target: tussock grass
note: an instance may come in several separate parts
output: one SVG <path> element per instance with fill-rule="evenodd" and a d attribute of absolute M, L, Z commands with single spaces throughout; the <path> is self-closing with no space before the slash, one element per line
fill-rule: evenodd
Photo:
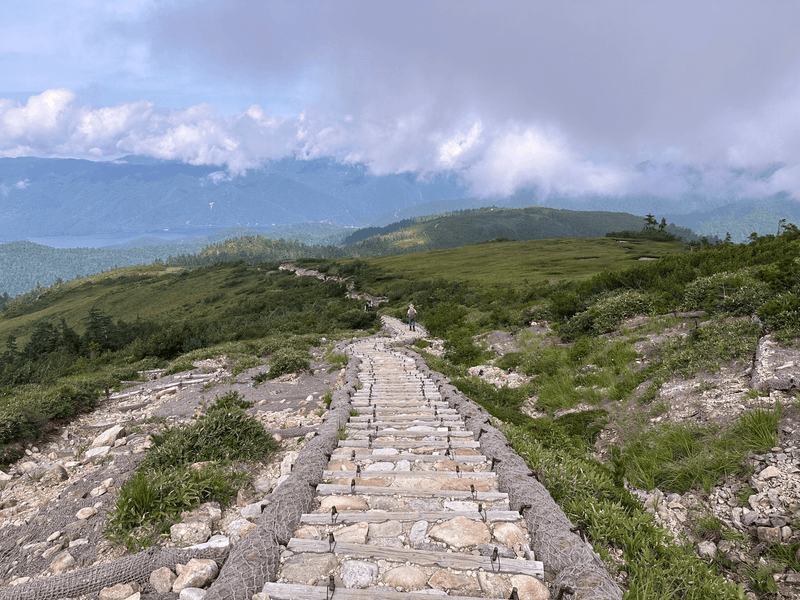
<path fill-rule="evenodd" d="M 159 537 L 168 533 L 170 525 L 176 522 L 181 512 L 191 509 L 204 502 L 215 500 L 225 505 L 233 494 L 248 480 L 245 474 L 232 466 L 239 461 L 267 461 L 276 447 L 276 443 L 259 422 L 246 414 L 245 409 L 252 406 L 235 392 L 230 392 L 215 401 L 204 414 L 190 424 L 178 427 L 168 427 L 159 435 L 152 435 L 154 446 L 139 464 L 134 474 L 122 487 L 106 527 L 105 536 L 112 541 L 126 544 L 129 549 L 147 547 L 158 542 Z M 190 466 L 197 462 L 211 463 L 198 470 Z"/>
<path fill-rule="evenodd" d="M 666 492 L 684 493 L 696 486 L 708 491 L 723 477 L 734 474 L 747 474 L 749 469 L 744 463 L 748 452 L 764 452 L 777 443 L 777 427 L 780 417 L 780 409 L 773 410 L 761 409 L 743 414 L 732 428 L 721 430 L 717 427 L 691 424 L 665 424 L 633 435 L 625 443 L 623 454 L 626 475 L 632 485 L 648 490 L 658 488 Z"/>

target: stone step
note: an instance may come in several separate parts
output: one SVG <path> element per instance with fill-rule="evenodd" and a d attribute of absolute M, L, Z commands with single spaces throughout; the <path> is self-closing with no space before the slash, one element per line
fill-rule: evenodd
<path fill-rule="evenodd" d="M 352 439 L 364 439 L 364 436 L 368 436 L 372 435 L 376 440 L 384 437 L 413 438 L 423 438 L 427 437 L 444 438 L 474 438 L 473 432 L 461 430 L 449 431 L 446 430 L 442 431 L 413 431 L 401 430 L 390 428 L 384 428 L 380 429 L 376 428 L 353 428 L 347 427 L 346 430 L 352 434 Z"/>
<path fill-rule="evenodd" d="M 517 522 L 523 519 L 517 511 L 508 511 L 490 510 L 480 513 L 473 511 L 423 511 L 401 512 L 376 511 L 360 512 L 338 512 L 335 523 L 356 523 L 360 522 L 379 523 L 395 520 L 403 522 L 416 522 L 422 520 L 432 522 L 439 520 L 446 520 L 461 516 L 475 521 L 494 522 Z M 326 513 L 308 513 L 302 515 L 301 523 L 308 524 L 331 524 L 331 514 Z"/>
<path fill-rule="evenodd" d="M 451 460 L 461 464 L 471 464 L 488 463 L 487 458 L 482 455 L 461 455 L 457 454 L 453 457 L 447 456 L 443 454 L 437 455 L 415 454 L 409 453 L 389 454 L 376 454 L 368 449 L 346 450 L 341 448 L 334 451 L 330 458 L 344 459 L 360 461 L 365 460 L 385 461 L 392 462 L 406 460 L 412 462 L 416 461 L 427 462 L 436 462 L 446 460 Z"/>
<path fill-rule="evenodd" d="M 437 409 L 448 408 L 448 403 L 443 401 L 434 401 L 430 402 L 422 401 L 418 398 L 399 400 L 385 400 L 373 397 L 372 399 L 366 400 L 362 400 L 351 402 L 351 406 L 358 408 L 369 406 L 369 407 L 376 406 L 379 410 L 384 407 L 406 406 L 412 403 L 415 403 L 421 407 L 431 408 L 435 406 Z"/>
<path fill-rule="evenodd" d="M 442 428 L 446 430 L 448 427 L 452 430 L 463 430 L 464 426 L 463 422 L 447 421 L 445 425 L 440 425 L 440 421 L 411 421 L 406 424 L 382 422 L 382 421 L 352 421 L 348 423 L 347 427 L 351 429 L 400 428 L 401 431 L 412 427 L 426 427 L 434 429 Z"/>
<path fill-rule="evenodd" d="M 370 478 L 379 477 L 406 477 L 440 479 L 496 479 L 497 475 L 491 471 L 478 472 L 464 471 L 457 473 L 453 471 L 378 471 L 361 470 L 359 477 L 363 477 L 366 473 Z M 353 478 L 357 476 L 356 471 L 348 470 L 325 470 L 323 477 L 326 478 L 335 477 L 339 478 L 348 477 Z"/>
<path fill-rule="evenodd" d="M 356 484 L 354 493 L 351 485 L 329 484 L 322 483 L 316 487 L 317 496 L 347 495 L 374 496 L 399 495 L 411 498 L 442 498 L 452 500 L 494 501 L 498 500 L 507 501 L 508 496 L 505 492 L 491 491 L 476 491 L 476 492 L 456 490 L 430 490 L 414 488 L 362 486 Z"/>
<path fill-rule="evenodd" d="M 428 408 L 425 404 L 421 404 L 412 406 L 410 404 L 406 406 L 397 405 L 389 407 L 385 406 L 379 407 L 375 405 L 354 407 L 356 411 L 360 414 L 376 413 L 380 415 L 391 416 L 395 416 L 408 415 L 414 417 L 419 415 L 431 417 L 435 417 L 439 415 L 454 415 L 460 417 L 454 409 L 444 408 L 440 410 L 435 408 Z"/>
<path fill-rule="evenodd" d="M 462 441 L 452 440 L 451 442 L 443 441 L 413 441 L 405 440 L 387 441 L 377 438 L 372 443 L 371 448 L 393 448 L 397 449 L 404 448 L 431 448 L 435 449 L 454 448 L 479 448 L 481 443 L 474 441 Z M 370 447 L 367 440 L 344 439 L 339 442 L 339 448 L 366 448 Z"/>
<path fill-rule="evenodd" d="M 362 589 L 351 589 L 339 587 L 335 588 L 333 595 L 327 586 L 307 586 L 295 584 L 275 583 L 266 583 L 263 589 L 269 596 L 271 600 L 419 600 L 429 600 L 433 597 L 430 593 L 399 592 L 388 586 L 379 586 Z M 446 595 L 449 600 L 475 600 L 474 597 Z M 504 599 L 490 598 L 489 600 L 506 600 Z"/>
<path fill-rule="evenodd" d="M 394 547 L 370 546 L 372 545 L 337 542 L 333 544 L 327 541 L 311 540 L 292 538 L 286 548 L 293 552 L 329 553 L 332 551 L 338 555 L 362 558 L 381 559 L 394 562 L 425 566 L 435 566 L 465 571 L 482 569 L 487 572 L 527 575 L 544 579 L 543 563 L 537 561 L 503 558 L 493 561 L 491 557 L 451 552 L 441 552 Z"/>
<path fill-rule="evenodd" d="M 446 414 L 435 417 L 425 415 L 424 417 L 413 417 L 386 415 L 374 423 L 426 423 L 457 423 L 463 426 L 463 421 L 459 415 Z M 350 423 L 366 423 L 372 420 L 372 416 L 351 416 Z"/>
<path fill-rule="evenodd" d="M 450 415 L 435 414 L 437 415 L 414 415 L 410 417 L 405 417 L 399 416 L 395 413 L 384 415 L 380 415 L 380 411 L 372 410 L 362 411 L 357 415 L 353 416 L 348 424 L 362 427 L 365 423 L 373 427 L 382 423 L 384 427 L 414 427 L 414 421 L 420 421 L 427 422 L 427 425 L 416 425 L 424 427 L 452 427 L 463 430 L 464 424 L 462 419 L 443 418 Z M 388 419 L 386 422 L 382 419 Z"/>

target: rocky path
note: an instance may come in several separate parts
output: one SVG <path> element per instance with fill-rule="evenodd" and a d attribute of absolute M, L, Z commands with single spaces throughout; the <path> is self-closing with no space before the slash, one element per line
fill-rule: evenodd
<path fill-rule="evenodd" d="M 542 599 L 551 597 L 543 581 L 543 564 L 533 558 L 525 522 L 518 512 L 509 510 L 508 495 L 498 491 L 498 478 L 461 417 L 442 400 L 436 385 L 417 370 L 412 360 L 381 342 L 371 341 L 353 344 L 353 353 L 362 359 L 359 375 L 360 389 L 353 395 L 351 417 L 324 474 L 324 483 L 317 486 L 313 512 L 304 514 L 282 557 L 278 580 L 263 587 L 270 600 L 424 598 L 443 595 L 451 598 Z M 414 336 L 395 319 L 388 322 L 398 336 Z"/>

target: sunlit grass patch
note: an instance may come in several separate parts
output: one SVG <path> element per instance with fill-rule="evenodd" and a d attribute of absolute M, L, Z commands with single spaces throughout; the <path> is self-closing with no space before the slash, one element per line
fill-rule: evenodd
<path fill-rule="evenodd" d="M 777 427 L 781 410 L 764 410 L 760 409 L 742 415 L 733 427 L 726 430 L 710 425 L 704 426 L 693 424 L 663 424 L 632 435 L 624 442 L 623 453 L 626 476 L 633 486 L 649 490 L 656 488 L 666 492 L 683 493 L 696 486 L 709 490 L 725 475 L 749 473 L 750 468 L 745 465 L 745 459 L 749 451 L 763 452 L 777 443 Z"/>

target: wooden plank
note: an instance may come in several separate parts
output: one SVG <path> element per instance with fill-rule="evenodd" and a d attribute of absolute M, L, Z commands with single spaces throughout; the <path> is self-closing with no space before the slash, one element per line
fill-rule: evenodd
<path fill-rule="evenodd" d="M 415 423 L 426 424 L 437 423 L 441 421 L 453 423 L 457 423 L 463 426 L 463 421 L 459 415 L 439 415 L 435 417 L 432 415 L 421 416 L 410 420 L 406 417 L 402 416 L 398 416 L 384 415 L 382 419 L 375 423 L 398 423 L 417 424 Z M 368 423 L 373 418 L 368 415 L 362 415 L 350 417 L 350 422 Z"/>
<path fill-rule="evenodd" d="M 395 562 L 408 563 L 423 566 L 435 566 L 460 570 L 471 570 L 482 569 L 488 572 L 529 575 L 543 579 L 543 562 L 515 559 L 500 559 L 493 564 L 490 557 L 452 552 L 441 552 L 392 547 L 371 546 L 363 544 L 337 542 L 332 551 L 339 556 L 352 556 L 364 558 L 382 559 Z M 292 538 L 286 548 L 293 552 L 330 553 L 330 545 L 328 541 L 309 540 Z"/>
<path fill-rule="evenodd" d="M 440 420 L 416 420 L 399 423 L 395 423 L 379 421 L 372 421 L 368 416 L 367 420 L 359 419 L 360 420 L 351 419 L 348 426 L 354 428 L 359 428 L 390 427 L 401 427 L 405 428 L 414 427 L 418 427 L 445 428 L 449 426 L 452 430 L 462 430 L 465 426 L 463 422 L 447 419 L 445 425 L 440 425 Z"/>
<path fill-rule="evenodd" d="M 403 460 L 429 462 L 434 462 L 442 460 L 453 460 L 458 463 L 474 464 L 488 462 L 485 456 L 481 455 L 456 455 L 454 459 L 443 454 L 437 455 L 402 453 L 394 455 L 360 454 L 356 454 L 355 458 L 352 457 L 352 450 L 346 450 L 341 448 L 334 451 L 331 458 L 361 461 L 369 460 L 372 461 L 382 461 L 393 462 Z"/>
<path fill-rule="evenodd" d="M 427 447 L 436 449 L 459 448 L 480 448 L 480 443 L 476 441 L 463 441 L 451 440 L 451 442 L 443 441 L 420 441 L 398 440 L 384 440 L 377 438 L 372 443 L 371 447 L 380 449 L 387 448 L 423 448 Z M 370 448 L 368 440 L 350 440 L 347 439 L 339 441 L 339 448 Z"/>
<path fill-rule="evenodd" d="M 463 471 L 459 473 L 452 471 L 378 471 L 361 470 L 359 477 L 407 477 L 431 479 L 489 479 L 498 477 L 493 471 L 478 472 L 471 472 Z M 356 477 L 356 471 L 350 470 L 324 470 L 323 478 L 338 477 Z"/>
<path fill-rule="evenodd" d="M 449 600 L 475 600 L 475 597 L 454 596 L 450 595 L 444 596 L 434 596 L 427 594 L 408 592 L 398 592 L 389 586 L 377 586 L 364 589 L 352 589 L 337 587 L 332 597 L 328 595 L 328 590 L 326 586 L 307 586 L 296 584 L 288 584 L 267 582 L 262 590 L 273 600 L 430 600 L 437 597 L 445 597 Z M 492 598 L 488 600 L 506 600 Z"/>
<path fill-rule="evenodd" d="M 407 406 L 385 407 L 377 409 L 378 414 L 399 416 L 406 415 L 420 415 L 434 417 L 437 415 L 458 415 L 455 409 L 443 408 L 437 412 L 423 404 L 415 405 L 409 405 Z M 355 407 L 362 414 L 373 412 L 372 407 L 369 406 L 365 407 Z"/>
<path fill-rule="evenodd" d="M 470 438 L 474 437 L 473 432 L 461 430 L 452 431 L 412 431 L 400 430 L 389 428 L 377 430 L 377 437 L 427 437 L 431 436 L 438 437 L 451 437 Z M 370 433 L 375 434 L 376 430 L 373 428 L 354 428 L 348 427 L 346 428 L 356 434 L 370 435 Z"/>
<path fill-rule="evenodd" d="M 403 496 L 415 498 L 441 498 L 483 501 L 494 500 L 507 500 L 507 493 L 494 491 L 486 492 L 476 492 L 474 497 L 470 491 L 450 490 L 428 490 L 413 488 L 390 487 L 356 486 L 355 495 L 378 496 Z M 316 491 L 318 495 L 351 495 L 351 485 L 327 484 L 317 484 Z"/>
<path fill-rule="evenodd" d="M 476 521 L 483 520 L 483 516 L 475 511 L 426 511 L 404 512 L 370 511 L 366 512 L 339 512 L 337 518 L 336 523 L 356 523 L 360 522 L 381 523 L 393 520 L 415 522 L 421 520 L 432 522 L 440 520 L 448 520 L 460 516 Z M 517 511 L 491 511 L 485 511 L 486 522 L 519 522 L 522 518 Z M 308 513 L 302 515 L 300 522 L 310 524 L 331 524 L 331 516 L 329 512 L 322 513 Z"/>
<path fill-rule="evenodd" d="M 373 398 L 372 400 L 358 401 L 351 401 L 351 405 L 355 407 L 376 406 L 379 408 L 384 407 L 391 407 L 408 405 L 413 402 L 414 403 L 429 408 L 435 407 L 440 408 L 448 408 L 448 403 L 444 401 L 435 401 L 429 402 L 419 399 L 410 399 L 399 401 L 387 401 Z"/>

